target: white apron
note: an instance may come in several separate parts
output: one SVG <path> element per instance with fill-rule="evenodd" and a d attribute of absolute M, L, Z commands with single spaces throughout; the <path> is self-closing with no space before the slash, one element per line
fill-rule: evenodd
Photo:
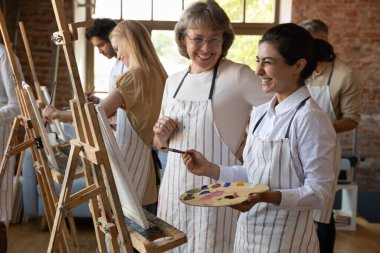
<path fill-rule="evenodd" d="M 12 217 L 12 205 L 13 183 L 13 179 L 15 163 L 15 155 L 8 160 L 8 164 L 6 167 L 6 171 L 2 182 L 0 182 L 0 221 L 2 222 L 9 221 Z M 0 162 L 4 157 L 4 153 L 6 149 L 7 144 L 10 132 L 12 127 L 13 119 L 9 120 L 6 120 L 0 123 Z"/>
<path fill-rule="evenodd" d="M 118 109 L 117 114 L 117 129 L 115 135 L 116 140 L 119 147 L 125 163 L 129 167 L 125 168 L 128 172 L 129 177 L 131 177 L 132 182 L 136 190 L 138 198 L 142 204 L 142 202 L 147 185 L 150 168 L 151 161 L 152 157 L 151 152 L 151 147 L 148 147 L 143 141 L 137 134 L 133 128 L 127 116 L 127 112 L 122 109 Z"/>
<path fill-rule="evenodd" d="M 207 177 L 196 176 L 188 172 L 182 161 L 181 155 L 169 151 L 168 155 L 166 168 L 161 185 L 159 194 L 158 217 L 186 233 L 188 243 L 172 250 L 172 252 L 191 253 L 207 253 L 211 252 L 220 253 L 232 253 L 236 227 L 236 223 L 240 213 L 228 207 L 210 208 L 189 206 L 184 204 L 179 201 L 179 196 L 186 191 L 204 185 L 213 183 L 213 180 Z M 169 147 L 178 149 L 185 150 L 192 148 L 199 151 L 210 161 L 215 163 L 229 166 L 233 165 L 240 164 L 238 160 L 221 138 L 219 134 L 213 118 L 212 103 L 212 96 L 217 72 L 218 64 L 214 70 L 214 72 L 208 101 L 181 101 L 174 99 L 172 103 L 168 105 L 165 111 L 165 115 L 177 118 L 178 122 L 178 130 L 171 136 Z M 186 73 L 173 97 L 175 97 L 183 82 L 187 74 Z"/>
<path fill-rule="evenodd" d="M 331 102 L 330 83 L 333 72 L 334 66 L 334 62 L 331 67 L 327 84 L 323 85 L 308 85 L 309 93 L 310 91 L 311 96 L 318 104 L 329 116 L 332 122 L 336 122 L 336 116 L 333 109 L 333 106 Z M 314 220 L 318 222 L 325 223 L 330 223 L 333 207 L 337 185 L 338 178 L 340 170 L 341 149 L 339 136 L 337 134 L 336 152 L 334 162 L 335 163 L 334 170 L 334 181 L 335 183 L 333 187 L 331 196 L 330 200 L 323 209 L 316 209 L 313 216 Z"/>
<path fill-rule="evenodd" d="M 234 252 L 253 252 L 257 253 L 266 252 L 279 252 L 298 253 L 319 252 L 319 246 L 316 231 L 312 217 L 312 210 L 289 210 L 279 209 L 274 205 L 266 203 L 259 203 L 252 207 L 250 211 L 240 215 L 235 242 Z M 284 139 L 268 141 L 259 139 L 254 133 L 264 116 L 257 122 L 253 130 L 252 134 L 249 134 L 243 156 L 248 170 L 248 181 L 254 183 L 259 183 L 268 185 L 270 189 L 293 189 L 302 186 L 304 181 L 303 171 L 297 171 L 292 161 L 289 140 L 289 132 L 293 118 L 289 123 L 288 130 Z M 303 106 L 307 99 L 301 102 L 293 116 Z"/>

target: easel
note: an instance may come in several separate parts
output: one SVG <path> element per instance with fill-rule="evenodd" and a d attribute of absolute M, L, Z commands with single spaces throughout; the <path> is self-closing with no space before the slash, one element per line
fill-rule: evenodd
<path fill-rule="evenodd" d="M 31 72 L 33 78 L 34 86 L 37 96 L 37 103 L 40 109 L 42 109 L 47 105 L 52 104 L 52 101 L 54 97 L 54 94 L 51 95 L 49 101 L 46 97 L 42 89 L 35 70 L 35 66 L 34 63 L 26 33 L 23 22 L 19 22 L 19 26 L 21 35 L 23 40 Z M 58 120 L 53 120 L 54 128 L 55 128 L 60 139 L 65 140 L 67 140 Z M 53 90 L 55 91 L 55 89 L 53 86 Z"/>
<path fill-rule="evenodd" d="M 43 140 L 40 136 L 38 127 L 34 113 L 30 111 L 30 101 L 28 100 L 22 87 L 22 82 L 20 73 L 16 64 L 16 59 L 13 52 L 8 32 L 2 11 L 0 9 L 0 26 L 2 35 L 14 77 L 16 86 L 16 93 L 20 107 L 21 114 L 14 119 L 7 145 L 5 155 L 1 163 L 0 174 L 0 183 L 4 176 L 6 168 L 9 158 L 28 148 L 31 148 L 37 179 L 40 186 L 46 216 L 48 225 L 51 231 L 53 223 L 53 219 L 56 212 L 56 206 L 57 196 L 54 187 L 51 172 L 43 152 Z M 78 247 L 74 237 L 73 245 L 70 245 L 71 239 L 66 223 L 63 225 L 63 231 L 62 236 L 59 240 L 59 248 L 60 252 L 69 252 L 71 247 L 79 248 Z M 20 128 L 25 128 L 25 138 L 23 143 L 17 144 L 17 133 Z M 71 232 L 75 232 L 75 227 L 71 228 Z M 73 222 L 69 220 L 70 224 L 73 224 Z"/>
<path fill-rule="evenodd" d="M 54 33 L 54 41 L 58 44 L 62 45 L 66 59 L 74 92 L 74 99 L 70 101 L 76 132 L 77 140 L 71 140 L 71 150 L 58 205 L 59 210 L 69 210 L 85 201 L 89 201 L 96 235 L 98 249 L 99 253 L 106 253 L 106 237 L 112 252 L 119 252 L 119 244 L 122 252 L 133 253 L 133 247 L 141 252 L 161 252 L 169 250 L 186 242 L 186 237 L 183 233 L 160 220 L 156 217 L 146 212 L 151 229 L 144 230 L 133 222 L 126 221 L 123 214 L 118 193 L 113 176 L 104 140 L 101 134 L 101 129 L 93 103 L 86 104 L 75 59 L 72 40 L 76 39 L 76 29 L 85 23 L 71 25 L 71 31 L 66 23 L 63 8 L 60 0 L 52 0 L 53 7 L 59 31 Z M 69 195 L 72 185 L 76 158 L 82 157 L 87 187 L 75 195 Z M 56 239 L 61 231 L 61 225 L 65 212 L 56 212 L 53 229 L 50 239 L 48 250 L 49 253 L 55 248 Z"/>

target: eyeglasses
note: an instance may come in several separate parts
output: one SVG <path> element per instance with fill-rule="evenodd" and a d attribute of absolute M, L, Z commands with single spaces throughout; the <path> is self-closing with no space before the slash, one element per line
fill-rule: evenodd
<path fill-rule="evenodd" d="M 203 46 L 206 42 L 212 47 L 216 47 L 222 44 L 223 40 L 220 38 L 214 37 L 207 39 L 205 39 L 201 37 L 193 37 L 193 38 L 186 34 L 186 35 L 191 42 L 193 46 L 198 48 Z"/>

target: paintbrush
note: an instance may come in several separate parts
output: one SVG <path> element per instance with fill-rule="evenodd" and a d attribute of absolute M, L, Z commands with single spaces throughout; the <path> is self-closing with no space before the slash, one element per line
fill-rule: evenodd
<path fill-rule="evenodd" d="M 186 153 L 187 152 L 176 149 L 167 147 L 161 147 L 160 150 L 167 151 L 169 151 L 182 154 Z"/>

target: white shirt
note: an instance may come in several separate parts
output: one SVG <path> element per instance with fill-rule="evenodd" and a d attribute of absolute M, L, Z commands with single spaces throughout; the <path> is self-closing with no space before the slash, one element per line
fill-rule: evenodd
<path fill-rule="evenodd" d="M 117 59 L 114 65 L 111 70 L 110 74 L 109 83 L 109 91 L 111 91 L 115 88 L 116 80 L 124 73 L 128 70 L 128 67 L 124 65 L 124 64 L 122 61 L 118 60 Z"/>
<path fill-rule="evenodd" d="M 304 208 L 323 208 L 324 196 L 331 196 L 331 192 L 333 184 L 334 169 L 333 169 L 336 139 L 336 134 L 330 120 L 325 112 L 323 112 L 314 100 L 310 98 L 306 103 L 295 115 L 290 129 L 289 138 L 292 160 L 297 170 L 303 173 L 304 185 L 296 189 L 270 189 L 273 190 L 279 190 L 282 194 L 282 199 L 279 207 L 284 209 L 293 208 L 303 209 Z M 255 135 L 264 140 L 278 140 L 284 138 L 290 121 L 295 111 L 298 104 L 310 94 L 306 86 L 303 86 L 275 107 L 277 99 L 275 97 L 268 103 L 257 108 L 251 115 L 251 121 L 249 130 L 249 134 L 252 134 L 253 128 L 256 123 L 263 114 L 267 111 L 266 115 L 256 130 Z M 230 167 L 220 166 L 220 181 L 248 181 L 247 171 L 244 165 Z"/>
<path fill-rule="evenodd" d="M 5 47 L 0 44 L 0 117 L 1 121 L 3 121 L 12 119 L 19 114 L 19 109 L 18 102 L 15 90 L 16 85 L 13 79 L 13 76 L 10 64 Z M 18 63 L 16 59 L 16 64 Z M 22 72 L 19 73 L 22 75 Z M 20 70 L 20 66 L 19 67 Z"/>
<path fill-rule="evenodd" d="M 212 98 L 213 113 L 216 124 L 220 134 L 223 140 L 234 154 L 239 147 L 249 118 L 249 114 L 253 106 L 258 106 L 270 100 L 272 95 L 265 94 L 261 88 L 261 81 L 250 67 L 246 65 L 235 63 L 229 60 L 222 60 L 220 63 L 214 91 Z M 182 86 L 177 94 L 176 99 L 188 101 L 203 101 L 208 99 L 213 75 L 213 70 L 195 74 L 189 73 L 185 79 Z M 188 69 L 170 76 L 167 80 L 164 91 L 160 117 L 164 116 L 164 111 L 166 107 L 171 101 L 175 92 Z"/>

